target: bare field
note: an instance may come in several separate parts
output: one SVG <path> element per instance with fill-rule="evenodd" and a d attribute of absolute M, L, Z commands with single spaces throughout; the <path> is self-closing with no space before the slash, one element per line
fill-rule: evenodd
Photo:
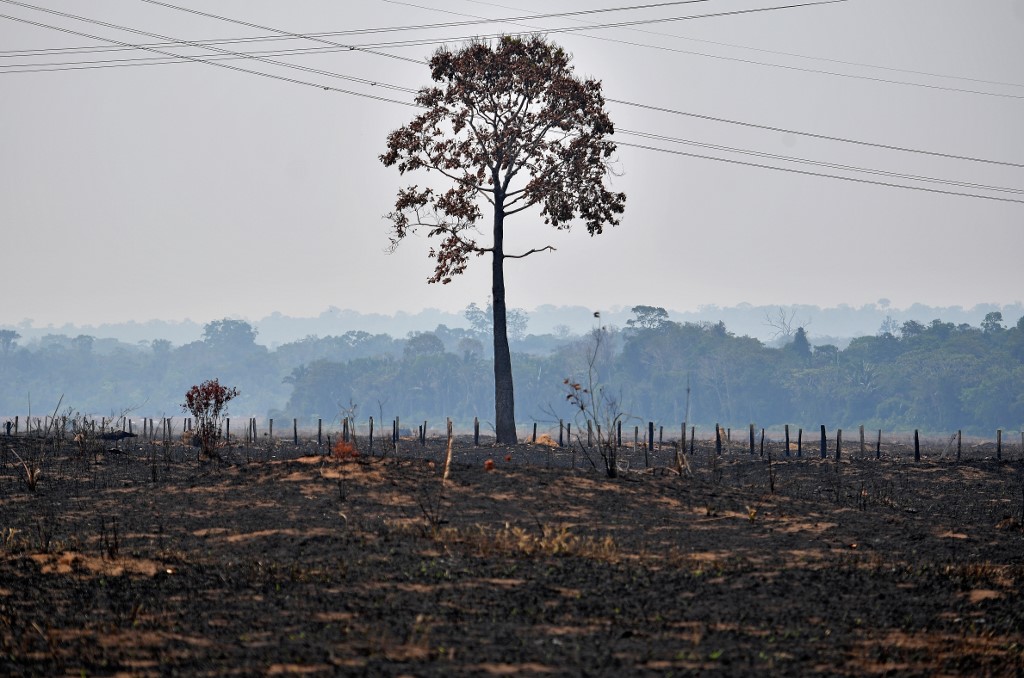
<path fill-rule="evenodd" d="M 317 455 L 315 445 L 224 449 L 222 461 L 198 462 L 195 449 L 146 443 L 80 449 L 74 445 L 7 438 L 0 456 L 0 675 L 573 675 L 671 674 L 774 675 L 1019 675 L 1024 665 L 1024 473 L 1022 462 L 979 459 L 957 464 L 931 449 L 920 464 L 887 450 L 882 459 L 766 459 L 730 452 L 717 458 L 705 442 L 688 458 L 692 473 L 677 476 L 671 449 L 625 454 L 630 470 L 610 481 L 579 454 L 544 446 L 476 447 L 460 439 L 450 481 L 441 484 L 442 441 L 402 442 L 399 454 L 343 460 Z"/>

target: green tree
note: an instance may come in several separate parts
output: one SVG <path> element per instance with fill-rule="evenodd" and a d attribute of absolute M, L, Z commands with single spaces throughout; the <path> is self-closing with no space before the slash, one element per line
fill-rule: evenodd
<path fill-rule="evenodd" d="M 250 349 L 254 345 L 257 332 L 249 323 L 239 320 L 226 319 L 212 321 L 204 325 L 204 342 L 217 349 L 236 350 L 243 350 Z"/>
<path fill-rule="evenodd" d="M 805 363 L 809 363 L 812 356 L 812 348 L 807 336 L 805 329 L 802 327 L 798 327 L 794 335 L 793 341 L 785 347 L 794 354 L 800 360 Z"/>
<path fill-rule="evenodd" d="M 455 52 L 442 47 L 430 60 L 431 77 L 439 86 L 422 88 L 415 101 L 426 110 L 405 126 L 391 133 L 380 161 L 404 173 L 419 170 L 434 171 L 452 183 L 445 192 L 413 186 L 399 191 L 394 211 L 387 216 L 393 222 L 392 246 L 420 228 L 427 228 L 428 236 L 441 238 L 440 246 L 429 253 L 437 261 L 431 283 L 446 283 L 466 270 L 470 256 L 491 255 L 496 431 L 498 443 L 516 443 L 513 379 L 508 337 L 504 262 L 555 248 L 549 245 L 514 254 L 506 253 L 505 232 L 506 218 L 528 210 L 538 210 L 544 222 L 558 229 L 568 229 L 574 220 L 582 218 L 590 235 L 600 234 L 605 224 L 616 225 L 624 209 L 625 194 L 610 192 L 604 184 L 616 146 L 609 138 L 615 130 L 605 110 L 600 82 L 576 78 L 567 52 L 538 36 L 526 38 L 504 37 L 492 45 L 476 41 Z M 489 244 L 479 242 L 478 224 L 484 217 L 481 202 L 489 204 L 492 215 Z"/>
<path fill-rule="evenodd" d="M 656 307 L 641 305 L 630 308 L 635 317 L 626 321 L 626 326 L 636 329 L 650 329 L 654 330 L 661 329 L 669 323 L 667 311 L 661 307 Z"/>
<path fill-rule="evenodd" d="M 1005 329 L 1003 325 L 1003 317 L 1001 312 L 995 311 L 987 313 L 981 324 L 981 328 L 985 334 L 996 334 Z"/>
<path fill-rule="evenodd" d="M 21 338 L 20 334 L 13 330 L 3 329 L 5 330 L 0 330 L 0 351 L 5 357 L 9 355 L 10 351 L 16 346 L 17 339 Z"/>
<path fill-rule="evenodd" d="M 463 314 L 470 324 L 474 332 L 481 334 L 486 334 L 490 332 L 493 326 L 493 306 L 489 301 L 485 309 L 481 309 L 475 302 L 468 305 Z M 509 339 L 513 341 L 519 341 L 525 338 L 529 317 L 525 310 L 516 308 L 506 309 L 506 326 Z"/>
<path fill-rule="evenodd" d="M 410 333 L 406 343 L 403 352 L 404 359 L 408 360 L 426 356 L 439 356 L 445 354 L 445 348 L 443 343 L 434 333 L 428 332 Z"/>

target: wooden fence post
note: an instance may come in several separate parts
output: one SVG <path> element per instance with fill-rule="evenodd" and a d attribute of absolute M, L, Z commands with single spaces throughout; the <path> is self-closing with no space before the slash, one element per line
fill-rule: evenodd
<path fill-rule="evenodd" d="M 961 461 L 962 437 L 962 430 L 958 430 L 957 435 L 957 462 Z"/>
<path fill-rule="evenodd" d="M 442 478 L 443 481 L 447 481 L 449 477 L 449 474 L 452 457 L 453 443 L 453 429 L 451 419 L 448 417 L 446 426 L 447 434 L 447 439 L 446 456 L 444 470 Z"/>
<path fill-rule="evenodd" d="M 293 418 L 293 441 L 295 446 L 298 446 L 299 442 L 297 424 L 297 418 Z"/>
<path fill-rule="evenodd" d="M 371 415 L 368 422 L 368 443 L 369 449 L 368 453 L 372 456 L 373 449 L 374 429 L 374 420 Z"/>
<path fill-rule="evenodd" d="M 616 448 L 622 447 L 622 422 L 618 420 L 617 424 L 616 439 Z"/>
<path fill-rule="evenodd" d="M 827 444 L 826 429 L 823 423 L 820 428 L 820 458 L 824 460 L 827 456 Z"/>
<path fill-rule="evenodd" d="M 842 430 L 837 428 L 836 445 L 836 462 L 839 463 L 841 456 L 841 448 Z"/>
<path fill-rule="evenodd" d="M 653 451 L 654 447 L 654 421 L 649 421 L 648 426 L 648 440 L 647 451 Z"/>
<path fill-rule="evenodd" d="M 566 426 L 566 438 L 570 448 L 572 447 L 571 432 L 571 423 L 567 423 Z"/>
<path fill-rule="evenodd" d="M 692 425 L 690 429 L 690 454 L 693 455 L 695 447 L 695 426 Z"/>
<path fill-rule="evenodd" d="M 763 458 L 764 456 L 765 429 L 762 427 L 760 438 L 760 457 Z"/>
<path fill-rule="evenodd" d="M 558 444 L 559 448 L 564 447 L 564 423 L 561 418 L 559 421 L 559 433 Z"/>
<path fill-rule="evenodd" d="M 317 441 L 318 447 L 322 447 L 322 418 L 318 418 L 318 426 Z"/>
<path fill-rule="evenodd" d="M 684 460 L 683 456 L 685 452 L 685 424 L 682 430 L 682 437 L 679 445 L 675 447 L 675 453 L 676 469 L 679 476 L 682 477 L 683 474 Z"/>
<path fill-rule="evenodd" d="M 790 456 L 790 431 L 789 424 L 785 424 L 784 428 L 785 442 L 785 456 L 788 457 Z"/>
<path fill-rule="evenodd" d="M 722 442 L 721 429 L 720 425 L 716 422 L 715 429 L 715 447 L 716 455 L 721 455 L 722 451 Z"/>
<path fill-rule="evenodd" d="M 537 441 L 537 424 L 535 421 L 533 425 L 532 441 L 535 445 Z"/>
<path fill-rule="evenodd" d="M 749 426 L 749 454 L 754 456 L 755 452 L 755 427 L 752 422 Z"/>
<path fill-rule="evenodd" d="M 914 437 L 914 454 L 915 462 L 920 462 L 920 452 L 919 431 L 915 428 Z"/>
<path fill-rule="evenodd" d="M 866 454 L 865 435 L 865 429 L 863 423 L 859 427 L 860 454 L 860 456 L 863 460 Z"/>
<path fill-rule="evenodd" d="M 797 456 L 802 458 L 802 432 L 803 434 L 802 428 L 798 428 L 798 439 L 797 444 L 798 448 L 797 452 L 798 452 Z"/>
<path fill-rule="evenodd" d="M 269 434 L 268 434 L 271 442 L 272 442 L 274 437 L 273 428 L 273 421 L 275 421 L 271 418 L 268 423 L 269 429 Z"/>
<path fill-rule="evenodd" d="M 479 448 L 479 437 L 480 431 L 479 418 L 475 416 L 474 419 L 474 446 Z"/>
<path fill-rule="evenodd" d="M 1002 429 L 997 429 L 997 441 L 996 446 L 997 460 L 1001 460 L 1002 456 Z"/>
<path fill-rule="evenodd" d="M 881 455 L 881 444 L 882 432 L 880 428 L 877 433 L 876 452 L 876 459 L 880 459 Z"/>

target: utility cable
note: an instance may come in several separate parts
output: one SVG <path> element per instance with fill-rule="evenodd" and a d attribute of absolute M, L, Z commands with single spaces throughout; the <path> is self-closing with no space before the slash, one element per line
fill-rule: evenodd
<path fill-rule="evenodd" d="M 429 30 L 495 23 L 510 23 L 520 21 L 534 21 L 544 19 L 569 17 L 601 13 L 631 11 L 707 2 L 712 0 L 688 0 L 565 12 L 534 14 L 498 19 L 490 19 L 483 17 L 474 17 L 470 20 L 460 21 L 383 27 L 316 33 L 297 34 L 270 28 L 265 28 L 246 22 L 154 0 L 139 0 L 181 11 L 218 19 L 251 27 L 274 31 L 280 35 L 212 40 L 198 40 L 194 42 L 206 45 L 256 41 L 272 41 L 286 39 L 302 39 L 315 40 L 321 38 L 348 35 L 363 35 L 418 30 Z M 31 56 L 35 53 L 56 52 L 82 52 L 122 50 L 126 48 L 95 47 L 74 47 L 70 48 L 55 48 L 51 50 L 24 50 L 0 51 L 0 57 L 6 54 L 12 54 L 18 56 Z M 177 43 L 157 43 L 146 46 L 155 47 L 164 47 L 173 46 Z M 454 12 L 445 12 L 462 16 L 473 16 Z"/>
<path fill-rule="evenodd" d="M 738 49 L 802 59 L 895 72 L 939 78 L 1019 88 L 1024 88 L 1024 84 L 997 80 L 992 80 L 910 69 L 846 60 L 754 47 L 733 43 L 697 38 L 631 27 L 630 31 L 651 35 Z M 478 0 L 464 0 L 475 4 L 513 11 L 523 11 L 516 7 Z M 435 10 L 466 16 L 475 16 L 442 10 Z M 579 19 L 570 19 L 580 23 L 588 23 Z M 761 65 L 775 66 L 776 64 L 765 63 Z M 393 2 L 396 0 L 381 0 L 385 2 Z M 643 47 L 654 47 L 644 43 Z"/>
<path fill-rule="evenodd" d="M 416 107 L 414 103 L 389 98 L 315 83 L 286 76 L 248 69 L 216 61 L 209 61 L 194 57 L 175 54 L 154 48 L 143 48 L 155 53 L 189 61 L 225 68 L 233 71 L 245 73 L 282 81 L 365 98 L 385 102 Z M 100 41 L 131 47 L 138 47 L 122 41 L 89 34 L 83 32 L 33 21 L 23 18 L 0 14 L 0 18 L 6 19 Z M 388 86 L 393 89 L 401 89 L 396 86 Z M 331 74 L 335 77 L 344 77 L 337 74 Z M 11 0 L 0 0 L 6 2 Z"/>
<path fill-rule="evenodd" d="M 781 171 L 803 175 L 837 179 L 847 181 L 942 194 L 1024 204 L 1022 200 L 950 191 L 888 182 L 884 182 L 775 166 L 691 153 L 681 151 L 625 142 L 616 142 L 619 146 L 630 147 L 688 157 L 711 160 L 744 166 Z M 262 76 L 302 85 L 318 87 L 327 90 L 408 106 L 416 106 L 416 104 L 337 88 L 323 86 L 318 84 L 278 75 L 246 69 L 221 63 L 207 61 L 193 57 L 184 57 L 152 48 L 147 50 L 166 56 L 181 58 L 227 68 L 231 70 Z M 123 46 L 133 46 L 128 43 L 6 15 L 0 17 L 33 25 Z M 53 10 L 42 9 L 43 11 L 117 29 L 155 37 L 162 40 L 174 40 L 167 37 L 71 15 Z M 644 133 L 633 133 L 653 138 L 681 143 L 691 143 L 684 140 Z M 866 170 L 859 168 L 850 168 L 851 170 L 894 175 L 880 170 Z M 718 147 L 721 149 L 757 154 L 757 152 Z M 15 2 L 11 0 L 0 0 L 14 4 L 31 7 L 25 3 Z M 1014 189 L 1003 189 L 992 187 L 983 187 L 992 190 L 1016 191 Z M 789 159 L 798 162 L 816 162 L 799 159 Z M 957 185 L 968 185 L 961 182 L 945 182 Z M 920 180 L 945 181 L 921 177 Z M 916 179 L 910 175 L 895 175 Z M 280 65 L 293 66 L 282 62 Z M 186 40 L 181 43 L 189 44 Z"/>
<path fill-rule="evenodd" d="M 605 36 L 588 35 L 582 31 L 621 27 L 629 27 L 641 24 L 684 20 L 686 18 L 669 18 L 657 20 L 629 22 L 615 24 L 592 24 L 571 28 L 543 29 L 526 26 L 530 31 L 549 33 L 575 33 L 581 37 L 619 44 L 675 53 L 772 68 L 881 83 L 1009 99 L 1024 99 L 1024 95 L 1018 95 L 900 80 L 764 62 L 736 57 L 731 57 L 613 38 Z M 477 37 L 492 39 L 506 34 L 494 34 L 485 36 L 470 36 L 440 40 L 400 41 L 366 44 L 369 48 L 380 49 L 434 45 Z M 465 16 L 476 16 L 394 0 L 382 0 L 388 2 L 429 10 Z M 735 14 L 806 6 L 812 4 L 829 4 L 826 2 L 736 11 Z M 697 15 L 689 18 L 703 18 L 726 15 L 731 13 Z M 1018 84 L 1005 83 L 1013 87 L 1024 87 Z M 510 35 L 521 35 L 524 33 L 514 33 Z M 836 2 L 847 0 L 830 0 Z"/>
<path fill-rule="evenodd" d="M 775 166 L 704 155 L 681 151 L 625 142 L 616 142 L 617 146 L 628 147 L 674 155 L 714 161 L 749 167 L 792 173 L 801 175 L 827 178 L 851 182 L 954 196 L 974 198 L 1002 202 L 1024 204 L 1023 200 L 978 194 L 957 192 L 931 188 L 850 177 Z"/>
<path fill-rule="evenodd" d="M 918 175 L 841 164 L 758 151 L 702 142 L 664 135 L 630 130 L 616 129 L 617 133 L 659 141 L 693 146 L 721 151 L 823 167 L 923 182 L 936 183 L 966 188 L 1018 194 L 1024 194 L 1024 189 L 1003 187 Z"/>
<path fill-rule="evenodd" d="M 202 48 L 198 44 L 150 32 L 88 18 L 68 13 L 32 5 L 14 0 L 0 0 L 7 3 L 22 7 L 113 29 L 155 38 L 166 41 L 171 41 L 194 48 Z M 316 74 L 343 79 L 363 84 L 401 91 L 405 89 L 371 80 L 298 65 L 257 56 L 245 56 L 249 58 L 276 66 L 295 69 Z M 204 62 L 213 65 L 236 70 L 248 70 L 226 64 L 215 62 Z M 166 56 L 179 57 L 175 54 L 152 48 L 146 48 L 150 51 Z M 239 53 L 214 47 L 219 53 L 241 56 Z M 202 62 L 202 59 L 181 55 L 181 58 Z M 4 15 L 0 15 L 6 18 L 23 21 L 31 24 L 32 22 L 18 19 Z M 124 45 L 130 43 L 118 43 Z"/>
<path fill-rule="evenodd" d="M 1024 163 L 1018 163 L 980 158 L 879 143 L 870 142 L 843 137 L 832 136 L 717 117 L 650 105 L 613 98 L 606 98 L 606 102 L 676 115 L 776 132 L 803 136 L 819 139 L 903 152 L 927 155 L 936 157 L 1020 168 L 1024 168 Z"/>
<path fill-rule="evenodd" d="M 381 1 L 461 16 L 476 17 L 468 21 L 433 23 L 301 34 L 291 34 L 280 30 L 284 35 L 218 39 L 206 39 L 192 41 L 203 46 L 300 39 L 314 40 L 327 37 L 432 29 L 494 23 L 513 23 L 522 21 L 564 17 L 586 24 L 573 16 L 603 12 L 625 11 L 706 1 L 699 0 L 606 8 L 582 11 L 527 15 L 516 17 L 489 18 L 394 0 Z M 627 30 L 665 37 L 784 56 L 873 69 L 1016 88 L 1024 88 L 1024 84 L 901 68 L 767 49 L 633 28 Z M 873 80 L 866 76 L 779 64 L 678 49 L 581 33 L 581 37 L 640 47 L 761 66 L 848 78 Z M 0 58 L 39 56 L 56 53 L 73 54 L 131 50 L 135 48 L 90 46 L 27 50 L 0 50 Z M 152 3 L 215 18 L 231 19 L 161 2 Z M 42 68 L 35 65 L 26 65 L 20 70 L 10 72 L 40 72 L 48 70 L 64 70 L 57 68 Z M 474 3 L 516 11 L 525 11 L 520 8 L 475 0 L 466 0 Z M 874 79 L 879 82 L 921 87 L 920 83 L 885 79 Z M 991 93 L 960 88 L 944 88 L 950 91 L 995 96 Z M 178 43 L 154 43 L 138 47 L 173 47 Z M 68 66 L 96 63 L 103 67 L 104 61 L 91 62 L 67 62 Z M 376 52 L 382 56 L 411 60 L 384 52 Z M 588 28 L 603 28 L 601 24 L 590 23 Z M 341 45 L 339 49 L 351 49 L 353 45 Z M 318 53 L 313 49 L 295 52 Z M 67 68 L 67 70 L 84 70 L 84 68 Z M 272 51 L 258 54 L 273 55 Z"/>

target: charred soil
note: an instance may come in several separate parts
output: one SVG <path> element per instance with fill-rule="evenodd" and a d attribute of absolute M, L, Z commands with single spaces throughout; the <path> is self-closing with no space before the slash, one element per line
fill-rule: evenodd
<path fill-rule="evenodd" d="M 1024 470 L 1019 461 L 974 460 L 959 464 L 933 456 L 919 463 L 888 454 L 879 459 L 767 458 L 699 446 L 680 476 L 672 449 L 623 454 L 623 474 L 610 480 L 580 452 L 530 445 L 474 448 L 469 441 L 457 442 L 450 480 L 441 482 L 443 441 L 408 442 L 396 453 L 325 455 L 315 445 L 225 449 L 219 460 L 199 460 L 192 448 L 129 440 L 116 449 L 7 437 L 0 455 L 0 675 L 337 675 L 677 674 L 1014 675 L 1024 667 Z"/>

